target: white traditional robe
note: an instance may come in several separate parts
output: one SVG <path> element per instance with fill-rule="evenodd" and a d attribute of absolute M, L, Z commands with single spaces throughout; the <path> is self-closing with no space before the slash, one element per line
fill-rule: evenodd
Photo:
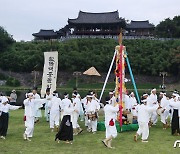
<path fill-rule="evenodd" d="M 138 104 L 137 105 L 137 101 L 135 97 L 130 97 L 129 99 L 131 112 L 133 115 L 133 116 L 137 116 L 137 113 L 136 109 L 135 109 Z"/>
<path fill-rule="evenodd" d="M 44 99 L 31 99 L 31 101 L 28 97 L 27 99 L 25 99 L 23 103 L 25 107 L 25 112 L 24 114 L 26 118 L 25 122 L 25 126 L 26 128 L 25 133 L 27 136 L 28 137 L 32 137 L 33 135 L 34 127 L 34 123 L 36 112 L 37 105 L 36 105 L 37 103 L 40 104 L 39 106 L 42 106 L 43 103 L 44 105 L 45 101 Z"/>
<path fill-rule="evenodd" d="M 47 93 L 45 98 L 46 100 L 45 105 L 45 109 L 44 116 L 45 116 L 47 121 L 49 121 L 49 115 L 50 111 L 48 107 L 49 102 L 50 103 L 53 96 L 52 94 L 47 95 Z"/>
<path fill-rule="evenodd" d="M 162 96 L 164 97 L 161 99 L 160 105 L 164 111 L 161 115 L 160 118 L 161 116 L 161 121 L 164 125 L 165 123 L 166 125 L 167 121 L 169 114 L 170 107 L 169 106 L 169 99 L 168 101 L 166 96 Z"/>
<path fill-rule="evenodd" d="M 95 111 L 99 111 L 100 107 L 99 103 L 93 99 L 92 98 L 91 102 L 88 101 L 85 109 L 87 114 L 91 114 L 97 112 Z M 91 130 L 92 128 L 92 132 L 96 132 L 97 130 L 97 119 L 93 121 L 89 119 L 88 122 L 88 129 Z"/>
<path fill-rule="evenodd" d="M 115 107 L 109 104 L 108 104 L 104 107 L 105 119 L 106 134 L 106 138 L 109 138 L 111 135 L 114 139 L 117 135 L 117 131 L 115 121 L 116 121 L 117 113 L 119 110 L 119 108 L 117 104 Z M 109 124 L 112 119 L 114 123 L 113 127 L 112 125 L 111 127 Z"/>
<path fill-rule="evenodd" d="M 34 107 L 35 111 L 35 118 L 43 117 L 42 116 L 41 109 L 40 108 L 44 106 L 40 103 L 36 102 L 35 105 L 35 109 Z M 36 99 L 40 99 L 40 95 L 36 93 L 37 94 L 33 94 L 33 98 Z"/>
<path fill-rule="evenodd" d="M 155 96 L 152 92 L 151 94 L 148 98 L 147 105 L 151 107 L 155 106 L 158 102 L 157 101 L 157 97 L 156 93 Z M 154 112 L 150 114 L 151 122 L 154 124 L 156 124 L 158 119 L 158 116 L 156 111 L 154 111 Z"/>
<path fill-rule="evenodd" d="M 10 109 L 11 110 L 16 110 L 20 108 L 22 106 L 14 106 L 9 104 L 3 105 L 5 104 L 0 103 L 0 111 L 6 113 L 8 113 Z"/>
<path fill-rule="evenodd" d="M 124 108 L 125 110 L 129 110 L 131 107 L 130 101 L 130 97 L 129 96 L 125 94 L 124 97 L 125 107 Z"/>
<path fill-rule="evenodd" d="M 140 104 L 142 105 L 138 105 L 136 108 L 136 109 L 138 113 L 138 122 L 139 128 L 137 132 L 138 135 L 142 135 L 142 140 L 147 140 L 149 135 L 149 128 L 148 124 L 150 119 L 149 114 L 157 110 L 158 106 L 157 104 L 152 107 L 146 106 L 148 105 Z"/>
<path fill-rule="evenodd" d="M 72 114 L 72 118 L 71 116 L 72 121 L 73 129 L 75 129 L 80 127 L 78 123 L 78 120 L 80 112 L 80 108 L 81 102 L 79 98 L 77 97 L 73 99 L 73 104 L 74 112 Z"/>
<path fill-rule="evenodd" d="M 72 104 L 70 99 L 66 98 L 65 98 L 63 99 L 62 99 L 61 112 L 61 121 L 64 115 L 64 109 L 65 107 L 70 105 L 71 104 Z"/>
<path fill-rule="evenodd" d="M 48 108 L 50 109 L 50 128 L 54 128 L 54 124 L 57 128 L 59 125 L 60 115 L 60 111 L 62 104 L 61 99 L 56 97 L 57 96 L 53 96 L 51 100 L 48 104 Z"/>
<path fill-rule="evenodd" d="M 87 128 L 88 124 L 88 118 L 86 112 L 87 103 L 88 103 L 87 97 L 84 97 L 81 101 L 84 107 L 85 111 L 84 115 L 85 113 L 85 118 L 84 116 L 85 120 L 85 125 Z"/>

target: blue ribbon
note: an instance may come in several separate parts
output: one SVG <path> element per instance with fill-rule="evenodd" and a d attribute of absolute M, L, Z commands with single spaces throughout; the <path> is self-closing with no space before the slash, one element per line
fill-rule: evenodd
<path fill-rule="evenodd" d="M 131 78 L 131 80 L 133 84 L 134 90 L 139 104 L 140 104 L 140 100 L 139 96 L 136 85 L 132 71 L 129 61 L 128 57 L 127 54 L 128 56 L 127 52 L 126 50 L 125 55 L 126 53 L 126 58 L 125 56 L 127 64 Z"/>

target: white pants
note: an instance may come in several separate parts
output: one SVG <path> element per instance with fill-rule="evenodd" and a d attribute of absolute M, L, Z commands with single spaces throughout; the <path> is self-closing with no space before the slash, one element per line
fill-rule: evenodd
<path fill-rule="evenodd" d="M 169 111 L 165 110 L 164 113 L 161 114 L 161 122 L 164 124 L 166 124 L 169 114 Z"/>
<path fill-rule="evenodd" d="M 92 129 L 92 132 L 96 132 L 97 130 L 97 119 L 94 121 L 88 120 L 88 129 Z"/>
<path fill-rule="evenodd" d="M 56 126 L 59 126 L 60 115 L 59 111 L 55 112 L 52 112 L 51 110 L 50 115 L 50 128 L 54 128 L 54 124 Z"/>
<path fill-rule="evenodd" d="M 88 118 L 86 114 L 84 118 L 85 118 L 85 125 L 87 128 L 88 124 Z"/>
<path fill-rule="evenodd" d="M 64 111 L 62 109 L 60 115 L 60 120 L 62 121 L 64 115 Z"/>
<path fill-rule="evenodd" d="M 44 116 L 46 117 L 46 121 L 49 121 L 49 112 L 50 112 L 48 107 L 48 103 L 47 101 L 45 105 L 45 109 Z"/>
<path fill-rule="evenodd" d="M 34 117 L 32 117 L 26 116 L 25 126 L 26 128 L 25 133 L 27 136 L 28 137 L 32 137 L 33 136 L 34 126 Z"/>
<path fill-rule="evenodd" d="M 109 138 L 111 136 L 114 138 L 118 137 L 117 136 L 117 130 L 115 125 L 113 126 L 108 126 L 110 125 L 106 126 L 106 138 Z"/>
<path fill-rule="evenodd" d="M 73 129 L 79 128 L 80 127 L 78 123 L 78 119 L 79 115 L 77 112 L 73 112 L 72 115 L 72 119 L 71 117 Z"/>
<path fill-rule="evenodd" d="M 152 113 L 151 120 L 152 123 L 155 124 L 157 123 L 158 117 L 157 112 L 156 111 Z"/>
<path fill-rule="evenodd" d="M 142 135 L 142 140 L 147 140 L 149 135 L 149 127 L 147 122 L 138 122 L 139 128 L 137 132 L 138 135 Z"/>

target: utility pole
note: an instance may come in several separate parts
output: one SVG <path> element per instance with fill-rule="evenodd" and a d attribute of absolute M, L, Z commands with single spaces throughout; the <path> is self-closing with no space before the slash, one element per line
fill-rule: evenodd
<path fill-rule="evenodd" d="M 73 72 L 73 76 L 75 76 L 76 80 L 76 89 L 78 86 L 78 77 L 82 75 L 82 73 L 77 71 L 75 72 Z"/>
<path fill-rule="evenodd" d="M 160 72 L 159 75 L 162 76 L 163 80 L 162 78 L 162 85 L 160 87 L 163 89 L 167 88 L 166 87 L 164 83 L 165 83 L 165 76 L 167 76 L 167 72 Z"/>

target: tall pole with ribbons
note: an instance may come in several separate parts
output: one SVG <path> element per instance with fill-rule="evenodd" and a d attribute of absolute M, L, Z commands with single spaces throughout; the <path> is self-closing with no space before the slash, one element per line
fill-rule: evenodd
<path fill-rule="evenodd" d="M 119 44 L 120 45 L 116 46 L 115 50 L 117 50 L 116 59 L 116 68 L 115 72 L 116 78 L 116 86 L 115 91 L 116 103 L 120 104 L 119 105 L 119 121 L 121 128 L 122 126 L 122 118 L 124 103 L 124 95 L 126 91 L 124 79 L 125 77 L 125 56 L 124 58 L 126 48 L 122 44 L 122 31 L 119 36 Z"/>

